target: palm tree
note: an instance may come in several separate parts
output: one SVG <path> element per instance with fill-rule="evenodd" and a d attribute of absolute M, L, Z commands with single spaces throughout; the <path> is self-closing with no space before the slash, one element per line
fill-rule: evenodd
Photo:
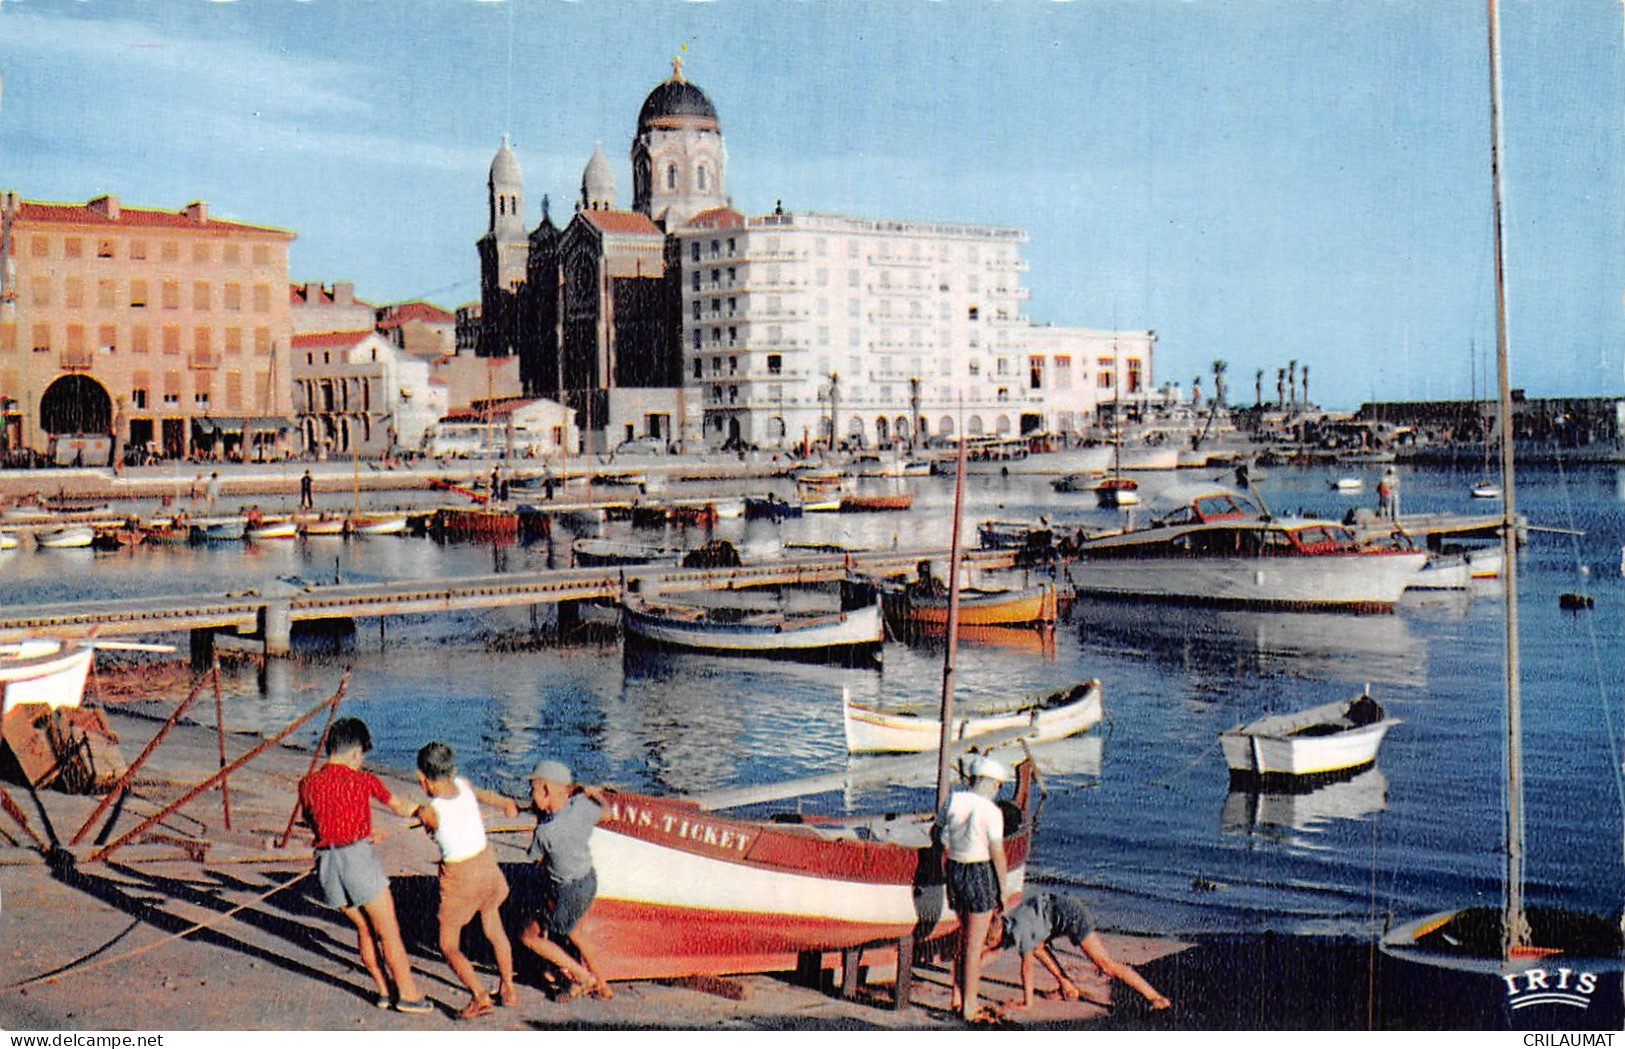
<path fill-rule="evenodd" d="M 1192 390 L 1192 407 L 1199 407 L 1201 403 L 1201 387 L 1202 377 L 1199 375 L 1193 379 Z"/>
<path fill-rule="evenodd" d="M 838 429 L 838 407 L 840 378 L 838 372 L 832 370 L 828 375 L 829 382 L 828 393 L 830 405 L 830 435 L 829 450 L 834 451 L 839 445 Z"/>
<path fill-rule="evenodd" d="M 1283 368 L 1277 368 L 1276 382 L 1277 390 L 1277 408 L 1284 408 L 1285 404 L 1285 382 L 1286 370 Z"/>
<path fill-rule="evenodd" d="M 1289 360 L 1288 373 L 1288 390 L 1292 409 L 1296 410 L 1298 400 L 1297 389 L 1297 363 L 1295 359 Z"/>
<path fill-rule="evenodd" d="M 1301 387 L 1303 399 L 1306 405 L 1310 403 L 1309 392 L 1309 367 L 1307 363 L 1302 366 L 1301 373 Z"/>
<path fill-rule="evenodd" d="M 1214 383 L 1214 405 L 1219 408 L 1224 407 L 1226 389 L 1224 379 L 1228 366 L 1228 362 L 1221 359 L 1215 359 L 1211 364 Z"/>

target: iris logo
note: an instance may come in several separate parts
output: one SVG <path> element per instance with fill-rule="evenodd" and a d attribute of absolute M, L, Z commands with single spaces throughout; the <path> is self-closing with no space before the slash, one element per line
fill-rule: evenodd
<path fill-rule="evenodd" d="M 1536 1005 L 1555 1004 L 1584 1009 L 1590 1005 L 1590 997 L 1596 987 L 1596 975 L 1588 971 L 1577 971 L 1560 967 L 1554 972 L 1543 969 L 1529 969 L 1520 973 L 1503 975 L 1507 990 L 1509 1004 L 1514 1010 Z"/>

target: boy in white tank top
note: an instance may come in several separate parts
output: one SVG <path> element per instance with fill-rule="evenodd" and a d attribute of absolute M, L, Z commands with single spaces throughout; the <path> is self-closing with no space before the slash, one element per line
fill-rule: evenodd
<path fill-rule="evenodd" d="M 448 964 L 471 993 L 471 1001 L 455 1015 L 464 1021 L 489 1013 L 494 1006 L 489 991 L 459 947 L 461 930 L 477 915 L 495 957 L 500 977 L 498 999 L 505 1008 L 516 1003 L 512 949 L 500 919 L 499 907 L 510 891 L 486 838 L 479 806 L 481 800 L 502 810 L 509 818 L 518 815 L 517 805 L 508 798 L 475 788 L 465 779 L 457 775 L 452 748 L 438 741 L 423 746 L 417 756 L 420 785 L 430 799 L 416 813 L 441 850 L 438 944 Z"/>

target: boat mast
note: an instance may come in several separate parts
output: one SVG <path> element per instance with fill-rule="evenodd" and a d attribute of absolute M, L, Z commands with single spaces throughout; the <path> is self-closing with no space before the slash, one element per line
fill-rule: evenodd
<path fill-rule="evenodd" d="M 941 734 L 939 742 L 936 807 L 939 811 L 947 798 L 949 788 L 950 748 L 953 738 L 953 678 L 958 636 L 960 538 L 968 437 L 963 431 L 963 401 L 961 397 L 960 438 L 958 445 L 949 565 L 949 587 L 944 664 L 940 713 Z"/>
<path fill-rule="evenodd" d="M 1513 413 L 1510 393 L 1505 279 L 1501 152 L 1502 137 L 1499 0 L 1487 0 L 1491 118 L 1490 122 L 1494 229 L 1494 269 L 1496 300 L 1496 324 L 1502 500 L 1501 534 L 1504 559 L 1504 598 L 1506 706 L 1506 863 L 1503 910 L 1503 958 L 1530 942 L 1524 906 L 1524 826 L 1521 739 L 1521 711 L 1514 490 Z"/>

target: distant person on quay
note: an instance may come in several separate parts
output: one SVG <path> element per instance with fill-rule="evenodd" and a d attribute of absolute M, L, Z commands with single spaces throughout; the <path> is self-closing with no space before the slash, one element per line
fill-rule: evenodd
<path fill-rule="evenodd" d="M 356 928 L 360 960 L 375 984 L 377 1007 L 390 1008 L 390 988 L 379 962 L 379 947 L 398 993 L 394 1008 L 402 1013 L 432 1013 L 433 1007 L 417 985 L 402 938 L 389 885 L 372 845 L 371 804 L 374 799 L 399 815 L 410 816 L 418 806 L 392 795 L 377 775 L 359 769 L 372 744 L 366 723 L 353 717 L 339 719 L 330 726 L 325 741 L 326 762 L 299 783 L 298 796 L 306 818 L 314 830 L 318 878 L 327 904 L 341 911 Z"/>
<path fill-rule="evenodd" d="M 479 806 L 481 801 L 499 808 L 509 817 L 518 816 L 518 805 L 510 799 L 474 787 L 457 773 L 453 748 L 439 741 L 426 744 L 417 754 L 418 780 L 429 799 L 416 813 L 440 849 L 439 876 L 438 945 L 447 962 L 472 995 L 468 1004 L 455 1014 L 459 1020 L 470 1020 L 493 1011 L 490 992 L 460 948 L 462 930 L 477 916 L 495 959 L 499 974 L 498 1000 L 505 1008 L 517 1004 L 512 948 L 501 921 L 499 909 L 510 890 L 487 840 Z"/>
<path fill-rule="evenodd" d="M 300 509 L 312 509 L 314 504 L 313 493 L 313 480 L 308 467 L 304 472 L 300 482 Z"/>
<path fill-rule="evenodd" d="M 1067 1002 L 1079 1001 L 1082 992 L 1069 977 L 1050 948 L 1050 942 L 1059 937 L 1069 938 L 1101 972 L 1132 987 L 1144 997 L 1153 1011 L 1168 1009 L 1171 1003 L 1132 967 L 1115 959 L 1106 947 L 1083 900 L 1072 894 L 1037 892 L 1024 897 L 1021 903 L 990 924 L 984 954 L 990 954 L 1005 945 L 1014 946 L 1020 954 L 1022 997 L 1019 1003 L 1011 1003 L 1005 1008 L 1026 1008 L 1033 1004 L 1035 997 L 1033 961 L 1035 957 L 1057 981 L 1054 995 Z"/>
<path fill-rule="evenodd" d="M 532 804 L 539 817 L 529 852 L 546 874 L 550 897 L 539 914 L 528 923 L 519 937 L 524 945 L 557 968 L 570 983 L 564 994 L 569 999 L 585 993 L 604 1000 L 614 996 L 574 931 L 596 896 L 597 880 L 588 843 L 606 803 L 604 790 L 574 783 L 570 769 L 559 761 L 541 760 L 531 774 Z"/>

